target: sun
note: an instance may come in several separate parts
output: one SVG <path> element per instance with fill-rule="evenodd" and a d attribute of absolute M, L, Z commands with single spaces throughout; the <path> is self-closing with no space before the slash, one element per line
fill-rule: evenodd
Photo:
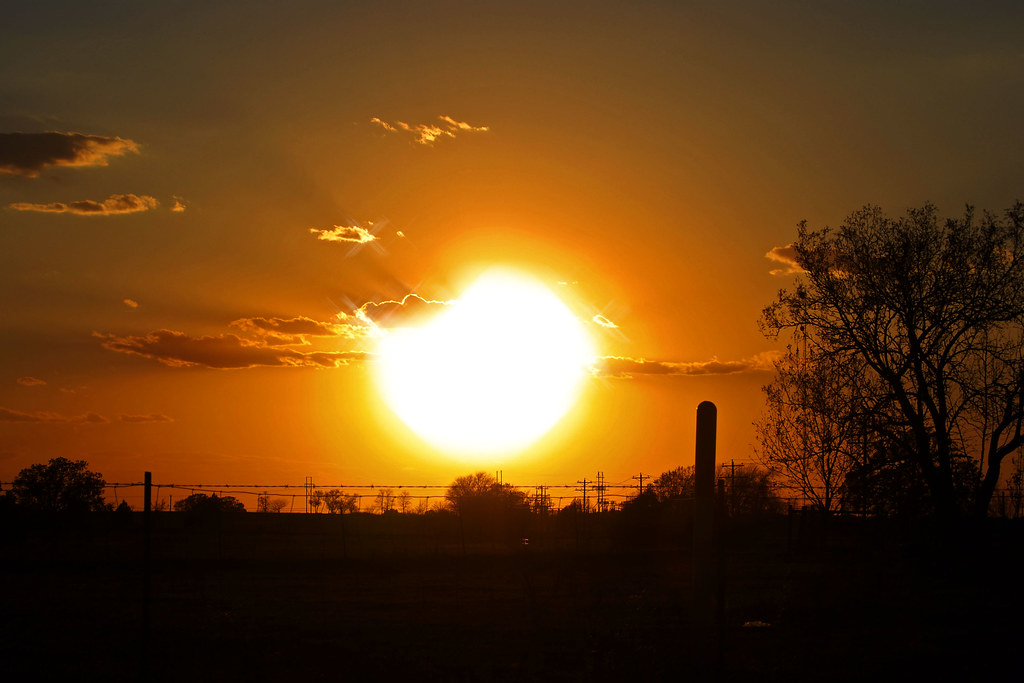
<path fill-rule="evenodd" d="M 553 291 L 534 277 L 508 269 L 493 269 L 484 273 L 455 301 L 442 312 L 419 327 L 387 330 L 377 348 L 376 383 L 388 407 L 424 441 L 453 457 L 465 460 L 521 451 L 547 433 L 576 402 L 595 354 L 594 344 L 577 317 Z"/>

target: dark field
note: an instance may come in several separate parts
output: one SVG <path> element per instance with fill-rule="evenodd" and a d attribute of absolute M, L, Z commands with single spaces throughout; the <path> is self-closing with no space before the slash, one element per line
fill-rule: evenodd
<path fill-rule="evenodd" d="M 222 522 L 185 525 L 181 513 L 154 514 L 148 635 L 145 628 L 145 560 L 141 516 L 95 515 L 87 520 L 29 526 L 15 521 L 4 526 L 0 645 L 4 680 L 307 681 L 330 680 L 675 680 L 780 681 L 855 681 L 897 677 L 975 680 L 1000 672 L 1014 681 L 1022 672 L 1024 570 L 1021 528 L 995 522 L 960 534 L 971 541 L 937 543 L 923 531 L 889 528 L 862 520 L 837 520 L 826 533 L 805 519 L 782 517 L 726 526 L 724 534 L 722 610 L 718 628 L 692 619 L 692 561 L 685 535 L 634 533 L 613 516 L 591 516 L 560 527 L 532 528 L 530 541 L 470 533 L 454 519 L 307 516 L 246 514 Z"/>

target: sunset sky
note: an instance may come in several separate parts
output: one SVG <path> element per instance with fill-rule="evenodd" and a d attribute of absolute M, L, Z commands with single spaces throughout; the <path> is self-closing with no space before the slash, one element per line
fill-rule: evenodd
<path fill-rule="evenodd" d="M 968 204 L 999 212 L 1024 196 L 1024 7 L 1016 2 L 294 2 L 34 2 L 5 7 L 0 45 L 0 480 L 9 482 L 21 468 L 59 455 L 86 460 L 109 481 L 138 481 L 148 469 L 156 481 L 363 484 L 441 484 L 480 468 L 522 486 L 571 483 L 602 471 L 610 484 L 692 463 L 695 406 L 709 399 L 719 407 L 719 461 L 749 461 L 775 344 L 757 331 L 759 313 L 794 276 L 768 253 L 793 241 L 797 221 L 832 226 L 868 202 L 895 214 L 930 200 L 949 216 Z M 451 302 L 480 274 L 495 265 L 518 269 L 545 283 L 578 317 L 602 357 L 571 410 L 552 432 L 524 452 L 465 462 L 424 443 L 386 407 L 373 381 L 377 337 L 424 301 Z M 519 311 L 516 325 L 543 326 Z"/>

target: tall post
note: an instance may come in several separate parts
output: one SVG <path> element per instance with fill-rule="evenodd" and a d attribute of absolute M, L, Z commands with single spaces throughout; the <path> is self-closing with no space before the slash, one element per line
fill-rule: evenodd
<path fill-rule="evenodd" d="M 143 518 L 144 536 L 143 559 L 143 573 L 142 656 L 141 667 L 144 681 L 149 678 L 149 667 L 151 615 L 151 569 L 152 505 L 152 479 L 151 472 L 147 471 L 144 474 L 144 505 Z"/>
<path fill-rule="evenodd" d="M 704 401 L 697 406 L 694 484 L 696 504 L 693 539 L 694 546 L 693 561 L 693 611 L 696 642 L 701 644 L 697 659 L 704 668 L 701 680 L 713 680 L 717 647 L 717 631 L 715 623 L 715 599 L 714 520 L 715 516 L 714 503 L 717 414 L 716 406 L 712 402 Z"/>

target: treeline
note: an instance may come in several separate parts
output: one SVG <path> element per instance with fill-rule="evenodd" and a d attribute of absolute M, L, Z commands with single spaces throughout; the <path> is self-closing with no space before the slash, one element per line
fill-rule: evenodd
<path fill-rule="evenodd" d="M 360 496 L 337 489 L 313 489 L 305 498 L 305 510 L 313 514 L 351 514 L 359 512 L 382 514 L 422 514 L 446 512 L 464 516 L 491 516 L 511 510 L 543 515 L 559 512 L 600 513 L 640 506 L 677 505 L 694 496 L 694 467 L 677 467 L 649 479 L 644 489 L 620 504 L 610 502 L 599 485 L 591 486 L 589 497 L 584 493 L 559 510 L 554 509 L 546 487 L 537 487 L 538 494 L 529 495 L 520 488 L 482 472 L 457 477 L 447 488 L 443 496 L 431 505 L 428 498 L 414 498 L 406 489 L 397 493 L 391 488 L 381 488 L 374 495 L 369 509 L 360 508 Z M 106 483 L 101 474 L 89 470 L 87 461 L 58 458 L 23 469 L 0 498 L 4 509 L 17 509 L 30 513 L 74 513 L 111 511 L 116 508 L 104 499 Z M 767 470 L 748 464 L 721 466 L 719 480 L 722 509 L 732 516 L 780 512 L 784 507 Z M 248 508 L 233 495 L 194 493 L 173 503 L 173 511 L 195 515 L 243 513 Z M 285 499 L 259 493 L 255 512 L 266 513 L 282 512 L 289 505 Z M 153 502 L 153 510 L 165 511 L 168 507 L 164 500 Z M 124 512 L 132 510 L 125 500 L 116 507 Z"/>

